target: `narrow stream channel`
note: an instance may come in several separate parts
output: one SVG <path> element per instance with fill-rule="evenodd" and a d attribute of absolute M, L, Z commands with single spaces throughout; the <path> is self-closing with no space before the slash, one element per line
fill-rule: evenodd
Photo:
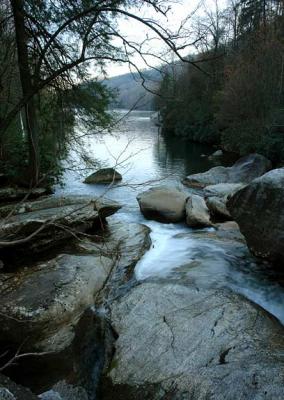
<path fill-rule="evenodd" d="M 212 149 L 208 146 L 187 142 L 180 139 L 165 139 L 159 135 L 158 130 L 150 119 L 151 112 L 139 111 L 133 111 L 124 121 L 118 129 L 111 134 L 99 135 L 89 139 L 86 148 L 103 166 L 113 166 L 117 163 L 116 169 L 124 176 L 121 184 L 107 192 L 108 197 L 121 203 L 123 207 L 115 217 L 122 221 L 143 223 L 151 228 L 152 247 L 139 262 L 136 267 L 136 276 L 138 280 L 153 279 L 157 277 L 165 277 L 175 279 L 181 274 L 187 274 L 190 268 L 189 279 L 194 279 L 197 285 L 211 285 L 216 288 L 227 287 L 242 294 L 268 311 L 275 316 L 284 324 L 284 290 L 274 273 L 265 264 L 258 261 L 243 247 L 236 251 L 235 247 L 221 246 L 203 236 L 197 234 L 201 231 L 193 231 L 184 224 L 163 224 L 145 220 L 140 212 L 136 198 L 137 194 L 156 183 L 160 184 L 181 185 L 181 178 L 188 174 L 205 171 L 215 165 L 204 156 L 212 153 Z M 83 176 L 73 171 L 66 171 L 64 178 L 64 186 L 57 188 L 56 195 L 72 194 L 101 196 L 107 189 L 106 185 L 88 185 L 83 183 Z M 183 190 L 191 191 L 187 187 Z"/>

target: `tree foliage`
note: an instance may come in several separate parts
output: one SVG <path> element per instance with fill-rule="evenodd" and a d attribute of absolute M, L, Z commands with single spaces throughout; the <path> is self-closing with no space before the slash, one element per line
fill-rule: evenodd
<path fill-rule="evenodd" d="M 198 55 L 194 56 L 197 61 L 202 60 L 201 64 L 207 75 L 201 73 L 187 66 L 179 76 L 175 86 L 181 88 L 173 95 L 178 99 L 178 103 L 173 107 L 172 93 L 165 89 L 164 81 L 161 85 L 160 92 L 163 104 L 160 108 L 164 119 L 164 128 L 167 133 L 185 136 L 193 140 L 218 144 L 228 150 L 243 154 L 254 151 L 261 152 L 276 162 L 284 161 L 284 105 L 283 101 L 284 53 L 283 37 L 284 39 L 283 1 L 273 0 L 246 0 L 236 1 L 232 0 L 229 7 L 215 15 L 215 27 L 219 25 L 219 31 L 223 32 L 217 47 L 212 30 L 211 19 L 202 19 L 202 28 L 205 33 L 207 27 L 208 36 L 204 36 L 202 47 L 198 49 Z M 167 80 L 172 79 L 168 75 Z"/>
<path fill-rule="evenodd" d="M 47 135 L 48 116 L 50 117 L 50 130 L 54 129 L 53 113 L 49 112 L 47 116 L 43 116 L 44 110 L 40 106 L 42 97 L 56 108 L 55 113 L 61 110 L 63 121 L 67 111 L 76 113 L 76 119 L 80 116 L 97 131 L 109 127 L 110 119 L 106 108 L 111 95 L 101 81 L 105 74 L 106 66 L 111 62 L 126 63 L 139 73 L 132 56 L 136 53 L 146 62 L 147 51 L 144 46 L 153 38 L 147 36 L 142 44 L 131 42 L 120 32 L 117 21 L 121 17 L 135 20 L 142 24 L 164 43 L 181 59 L 180 48 L 176 43 L 176 39 L 183 36 L 183 27 L 178 28 L 179 36 L 164 27 L 158 21 L 158 17 L 167 15 L 170 2 L 161 0 L 60 0 L 4 0 L 0 7 L 0 35 L 1 45 L 0 56 L 5 60 L 1 74 L 1 82 L 5 81 L 5 89 L 2 93 L 0 108 L 0 131 L 2 152 L 7 153 L 4 144 L 10 142 L 10 129 L 17 130 L 18 137 L 22 137 L 21 145 L 24 149 L 25 156 L 21 158 L 28 184 L 37 185 L 46 170 L 46 162 L 42 158 L 46 152 L 41 147 L 44 142 L 42 137 Z M 153 9 L 157 19 L 140 17 L 138 10 L 145 5 Z M 8 158 L 3 155 L 2 164 Z M 92 83 L 87 84 L 92 77 Z"/>

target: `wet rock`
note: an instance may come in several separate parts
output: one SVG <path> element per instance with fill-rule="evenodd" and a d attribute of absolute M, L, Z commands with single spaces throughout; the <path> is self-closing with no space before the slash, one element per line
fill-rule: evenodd
<path fill-rule="evenodd" d="M 138 195 L 137 198 L 141 211 L 145 218 L 154 220 L 165 223 L 173 223 L 180 222 L 185 220 L 185 205 L 188 194 L 176 188 L 172 187 L 161 186 L 159 187 L 154 187 Z"/>
<path fill-rule="evenodd" d="M 249 247 L 256 256 L 262 257 L 274 262 L 281 264 L 284 260 L 284 168 L 279 168 L 271 171 L 259 178 L 255 180 L 232 196 L 228 201 L 227 206 L 231 214 L 239 225 L 242 233 L 245 237 Z"/>
<path fill-rule="evenodd" d="M 188 226 L 193 227 L 212 226 L 212 222 L 210 220 L 210 215 L 204 199 L 200 196 L 196 195 L 190 195 L 187 200 L 186 203 L 186 222 Z"/>
<path fill-rule="evenodd" d="M 73 237 L 72 232 L 84 232 L 89 229 L 100 223 L 101 218 L 105 218 L 115 213 L 121 207 L 116 203 L 101 199 L 91 199 L 88 197 L 71 196 L 69 197 L 47 198 L 40 201 L 24 203 L 19 211 L 15 210 L 18 214 L 12 216 L 2 222 L 1 227 L 0 241 L 16 241 L 14 247 L 24 247 L 25 251 L 29 250 L 35 252 L 44 251 L 54 246 L 69 237 Z M 22 243 L 17 241 L 24 239 L 41 227 L 44 228 L 35 236 L 36 240 L 32 240 Z"/>
<path fill-rule="evenodd" d="M 34 267 L 27 268 L 12 274 L 0 274 L 1 303 L 0 308 L 0 320 L 1 327 L 0 340 L 20 344 L 25 343 L 25 348 L 48 352 L 58 352 L 70 345 L 74 337 L 74 328 L 83 312 L 90 306 L 94 304 L 94 297 L 103 287 L 114 264 L 114 260 L 103 256 L 85 255 L 67 255 L 61 255 L 50 261 L 40 263 Z"/>
<path fill-rule="evenodd" d="M 84 183 L 91 184 L 109 184 L 123 180 L 122 179 L 122 175 L 118 172 L 116 171 L 112 168 L 104 168 L 97 171 L 89 176 L 85 179 Z"/>
<path fill-rule="evenodd" d="M 283 398 L 284 390 L 283 352 L 284 348 L 283 327 L 263 310 L 238 295 L 222 289 L 217 290 L 201 288 L 197 291 L 194 283 L 185 285 L 180 279 L 177 283 L 167 282 L 147 282 L 133 289 L 124 297 L 112 304 L 111 319 L 118 336 L 115 355 L 109 370 L 103 393 L 102 399 L 143 399 L 147 392 L 147 399 L 173 399 L 177 400 L 188 399 L 199 400 L 211 398 L 233 400 L 238 398 L 255 399 L 265 397 L 270 399 Z"/>
<path fill-rule="evenodd" d="M 3 400 L 34 400 L 38 399 L 38 397 L 32 393 L 29 389 L 15 383 L 10 379 L 4 375 L 0 374 L 0 399 Z"/>
<path fill-rule="evenodd" d="M 209 185 L 213 185 L 223 183 L 243 183 L 245 184 L 250 182 L 254 179 L 262 175 L 271 169 L 271 162 L 263 156 L 258 154 L 250 154 L 250 155 L 243 157 L 236 162 L 232 167 L 225 167 L 221 166 L 215 167 L 204 173 L 201 173 L 190 175 L 184 179 L 183 183 L 188 186 L 195 187 L 204 187 Z"/>
<path fill-rule="evenodd" d="M 227 221 L 229 222 L 225 222 L 214 225 L 217 229 L 218 230 L 214 232 L 217 238 L 221 238 L 227 240 L 232 240 L 239 241 L 245 243 L 245 239 L 243 235 L 241 233 L 238 224 L 234 221 Z"/>

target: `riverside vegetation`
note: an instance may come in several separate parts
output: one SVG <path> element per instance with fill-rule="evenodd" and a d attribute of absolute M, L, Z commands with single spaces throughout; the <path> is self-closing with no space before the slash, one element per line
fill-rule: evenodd
<path fill-rule="evenodd" d="M 167 69 L 159 90 L 161 97 L 157 98 L 156 105 L 162 116 L 164 134 L 175 135 L 203 143 L 216 144 L 227 150 L 241 155 L 253 152 L 261 153 L 277 164 L 284 161 L 284 148 L 283 79 L 283 2 L 276 0 L 231 0 L 224 9 L 217 2 L 214 10 L 206 10 L 204 15 L 196 21 L 196 27 L 202 35 L 196 44 L 197 52 L 192 58 L 197 61 L 202 71 L 196 69 L 189 65 L 185 66 L 175 63 Z"/>

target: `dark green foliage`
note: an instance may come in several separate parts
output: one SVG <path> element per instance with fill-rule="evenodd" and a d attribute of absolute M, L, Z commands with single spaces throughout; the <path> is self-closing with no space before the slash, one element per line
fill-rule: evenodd
<path fill-rule="evenodd" d="M 182 73 L 175 79 L 174 91 L 168 82 L 173 81 L 173 76 L 166 76 L 160 87 L 161 99 L 157 101 L 161 113 L 164 119 L 164 132 L 169 135 L 181 135 L 195 141 L 218 144 L 225 149 L 242 155 L 252 152 L 262 153 L 276 163 L 284 162 L 284 40 L 284 30 L 283 3 L 271 0 L 242 0 L 235 5 L 234 12 L 238 9 L 238 13 L 233 15 L 237 24 L 234 28 L 234 34 L 228 42 L 219 46 L 217 54 L 213 44 L 210 50 L 199 54 L 197 59 L 208 59 L 200 64 L 206 74 L 199 71 L 190 66 L 184 68 Z"/>

